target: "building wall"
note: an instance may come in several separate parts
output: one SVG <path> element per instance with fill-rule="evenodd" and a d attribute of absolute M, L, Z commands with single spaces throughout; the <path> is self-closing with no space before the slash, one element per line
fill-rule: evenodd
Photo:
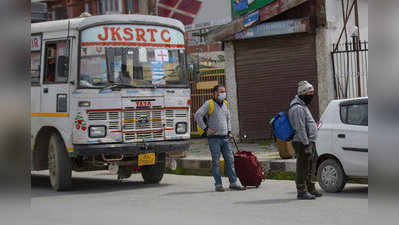
<path fill-rule="evenodd" d="M 56 0 L 54 1 L 42 1 L 47 3 L 49 11 L 49 19 L 54 20 L 79 17 L 83 12 L 88 12 L 93 15 L 99 15 L 113 13 L 139 13 L 138 7 L 139 5 L 139 0 L 84 0 L 86 1 L 78 0 Z M 117 3 L 118 9 L 110 11 L 105 12 L 101 12 L 101 10 L 99 7 L 99 2 L 107 3 L 107 1 Z M 128 9 L 128 4 L 133 6 L 134 10 L 132 11 Z"/>
<path fill-rule="evenodd" d="M 326 12 L 328 27 L 328 32 L 330 48 L 332 48 L 332 44 L 337 42 L 340 33 L 343 27 L 344 23 L 342 11 L 342 7 L 341 2 L 344 1 L 344 6 L 346 10 L 347 0 L 326 0 Z M 368 0 L 358 0 L 359 29 L 360 33 L 360 39 L 363 41 L 368 41 Z M 354 18 L 354 9 L 349 19 L 347 26 L 349 39 L 348 41 L 351 41 L 350 35 L 354 28 L 355 21 Z M 345 33 L 344 33 L 340 43 L 345 42 Z M 353 1 L 351 0 L 349 2 L 349 7 Z"/>
<path fill-rule="evenodd" d="M 315 59 L 317 66 L 317 84 L 318 104 L 318 115 L 315 115 L 316 118 L 321 116 L 328 104 L 335 96 L 333 79 L 331 67 L 331 61 L 329 43 L 330 45 L 330 31 L 325 27 L 320 27 L 315 30 Z M 230 109 L 233 117 L 233 130 L 237 131 L 237 136 L 240 128 L 239 119 L 238 107 L 237 84 L 237 78 L 235 64 L 235 56 L 233 44 L 230 42 L 225 42 L 224 46 L 226 63 L 225 61 L 226 83 L 228 94 L 228 100 L 232 106 Z M 273 18 L 270 21 L 286 20 L 292 18 L 301 18 L 306 16 L 309 12 L 308 7 L 314 3 L 312 2 L 308 2 Z"/>
<path fill-rule="evenodd" d="M 235 138 L 239 138 L 240 132 L 239 134 L 240 129 L 239 124 L 238 102 L 237 91 L 236 74 L 235 67 L 235 51 L 233 42 L 226 42 L 224 50 L 225 56 L 225 79 L 227 95 L 227 99 L 229 103 L 229 107 L 231 116 L 232 133 Z"/>
<path fill-rule="evenodd" d="M 330 101 L 335 98 L 334 83 L 333 77 L 332 68 L 328 38 L 329 38 L 329 30 L 323 27 L 321 27 L 316 29 L 316 50 L 317 72 L 319 104 L 319 118 L 327 107 Z"/>
<path fill-rule="evenodd" d="M 330 55 L 334 48 L 333 44 L 337 44 L 341 32 L 344 25 L 344 21 L 342 9 L 342 2 L 346 11 L 346 8 L 348 0 L 325 0 L 326 8 L 327 27 L 326 27 L 325 31 L 319 30 L 318 34 L 320 38 L 324 39 L 327 44 L 327 52 L 322 53 L 329 56 L 327 63 L 324 58 L 321 64 L 324 72 L 328 77 L 326 77 L 321 73 L 322 79 L 328 79 L 328 90 L 330 90 L 332 85 L 333 93 L 327 95 L 329 100 L 337 97 L 335 92 L 334 85 L 333 63 Z M 364 41 L 368 42 L 368 0 L 358 0 L 359 31 L 360 35 L 360 41 L 364 42 Z M 355 79 L 354 66 L 350 66 L 345 72 L 338 70 L 341 75 L 338 75 L 339 79 L 344 83 L 342 73 L 349 81 L 350 79 L 348 88 L 349 92 L 347 97 L 357 97 L 357 82 L 351 82 Z M 346 39 L 346 35 L 343 31 L 340 44 L 347 42 L 353 42 L 352 34 L 355 30 L 355 7 L 351 13 L 346 27 L 347 31 L 348 39 Z M 361 77 L 366 80 L 361 82 L 367 82 L 367 67 L 362 67 L 362 62 L 360 63 L 361 69 Z M 355 63 L 355 60 L 343 58 L 341 57 L 338 62 L 341 66 L 346 63 L 350 64 Z M 362 85 L 362 95 L 367 95 L 367 85 Z M 353 0 L 349 0 L 349 8 L 351 7 Z M 367 57 L 361 57 L 361 60 L 367 60 Z M 328 103 L 327 102 L 323 102 L 321 107 Z M 323 69 L 328 66 L 327 70 Z M 324 47 L 321 51 L 325 51 Z M 353 57 L 352 53 L 349 57 Z"/>
<path fill-rule="evenodd" d="M 227 0 L 202 0 L 202 6 L 197 16 L 194 20 L 193 24 L 196 24 L 207 23 L 211 21 L 222 21 L 224 20 L 231 21 L 231 9 L 230 2 Z"/>

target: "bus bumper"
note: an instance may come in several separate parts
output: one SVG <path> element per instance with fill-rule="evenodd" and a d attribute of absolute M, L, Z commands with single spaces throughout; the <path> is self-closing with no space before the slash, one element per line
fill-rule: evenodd
<path fill-rule="evenodd" d="M 148 153 L 166 153 L 178 151 L 185 151 L 189 149 L 190 143 L 187 139 L 186 141 L 166 141 L 158 142 L 136 143 L 110 144 L 96 144 L 78 145 L 74 145 L 75 154 L 78 156 L 85 156 L 108 155 L 130 155 L 134 156 L 139 154 Z"/>

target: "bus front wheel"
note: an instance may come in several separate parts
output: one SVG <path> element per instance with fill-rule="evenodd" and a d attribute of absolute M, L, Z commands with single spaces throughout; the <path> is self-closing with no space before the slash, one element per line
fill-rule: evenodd
<path fill-rule="evenodd" d="M 159 160 L 157 164 L 149 166 L 145 166 L 141 168 L 141 173 L 145 183 L 151 184 L 155 184 L 159 183 L 162 179 L 165 172 L 166 163 L 165 158 L 165 154 L 161 154 L 157 157 L 159 157 Z"/>
<path fill-rule="evenodd" d="M 67 190 L 71 185 L 72 168 L 72 164 L 67 152 L 63 141 L 61 137 L 57 133 L 53 133 L 51 137 L 49 142 L 48 159 L 48 165 L 49 169 L 50 181 L 52 188 L 56 191 L 60 191 Z"/>

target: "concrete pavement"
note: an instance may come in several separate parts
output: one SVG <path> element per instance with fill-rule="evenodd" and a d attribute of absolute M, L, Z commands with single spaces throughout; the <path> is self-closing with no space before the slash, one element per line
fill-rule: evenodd
<path fill-rule="evenodd" d="M 348 185 L 343 193 L 335 194 L 328 194 L 314 201 L 296 201 L 295 183 L 288 181 L 267 180 L 257 189 L 250 189 L 241 192 L 229 191 L 222 193 L 213 192 L 213 177 L 166 175 L 160 185 L 148 185 L 143 183 L 140 174 L 134 175 L 125 182 L 119 183 L 114 176 L 108 176 L 102 171 L 84 173 L 74 173 L 73 178 L 74 186 L 71 191 L 58 193 L 51 190 L 46 172 L 36 173 L 32 176 L 32 198 L 31 202 L 33 217 L 29 224 L 36 225 L 107 225 L 111 224 L 126 225 L 136 224 L 141 225 L 167 224 L 180 225 L 237 225 L 242 224 L 249 225 L 331 225 L 366 224 L 368 213 L 368 188 L 364 185 Z M 225 178 L 223 184 L 228 184 Z"/>

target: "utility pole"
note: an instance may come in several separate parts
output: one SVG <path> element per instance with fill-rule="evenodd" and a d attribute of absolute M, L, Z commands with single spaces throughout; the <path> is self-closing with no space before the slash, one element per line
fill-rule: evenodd
<path fill-rule="evenodd" d="M 361 97 L 361 87 L 360 68 L 360 61 L 359 56 L 360 38 L 360 29 L 359 24 L 358 5 L 358 0 L 354 0 L 355 2 L 355 25 L 357 28 L 357 35 L 356 35 L 354 40 L 356 48 L 356 54 L 357 74 L 358 92 L 358 97 Z"/>

